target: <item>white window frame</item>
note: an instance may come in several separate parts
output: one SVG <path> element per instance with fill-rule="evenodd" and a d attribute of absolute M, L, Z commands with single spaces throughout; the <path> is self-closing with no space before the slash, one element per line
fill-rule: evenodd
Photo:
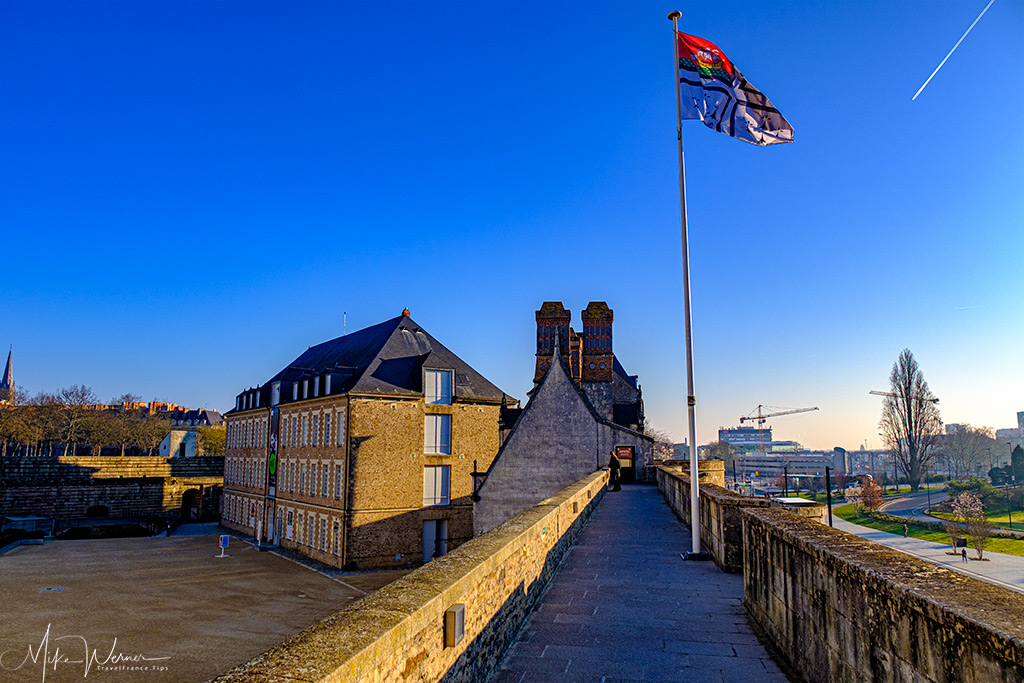
<path fill-rule="evenodd" d="M 453 372 L 450 370 L 442 370 L 430 369 L 424 371 L 424 396 L 426 404 L 435 405 L 451 405 L 453 396 Z"/>
<path fill-rule="evenodd" d="M 450 465 L 424 466 L 423 506 L 450 506 Z"/>
<path fill-rule="evenodd" d="M 424 453 L 451 455 L 451 428 L 452 416 L 444 414 L 426 414 L 424 421 Z"/>
<path fill-rule="evenodd" d="M 335 491 L 334 496 L 336 500 L 341 498 L 342 466 L 341 465 L 335 465 Z"/>
<path fill-rule="evenodd" d="M 328 497 L 329 493 L 329 465 L 325 463 L 322 466 L 322 472 L 321 493 L 322 497 Z"/>

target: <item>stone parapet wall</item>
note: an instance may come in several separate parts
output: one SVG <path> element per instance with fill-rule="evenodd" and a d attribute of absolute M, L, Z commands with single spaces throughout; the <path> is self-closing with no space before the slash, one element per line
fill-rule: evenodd
<path fill-rule="evenodd" d="M 699 469 L 697 475 L 701 477 L 699 506 L 701 542 L 703 546 L 722 570 L 729 572 L 743 572 L 743 531 L 741 509 L 747 507 L 768 507 L 771 503 L 768 499 L 745 496 L 732 492 L 717 484 L 704 481 L 704 471 Z M 657 483 L 662 495 L 670 507 L 681 520 L 692 527 L 690 516 L 690 477 L 676 465 L 657 467 Z M 722 461 L 698 461 L 711 463 L 710 476 L 725 470 L 714 466 Z"/>
<path fill-rule="evenodd" d="M 191 489 L 204 488 L 203 516 L 216 515 L 219 493 L 209 493 L 211 489 L 219 490 L 223 479 L 223 458 L 98 457 L 15 458 L 9 457 L 0 458 L 0 516 L 19 516 L 36 515 L 56 519 L 85 517 L 89 508 L 95 506 L 107 506 L 112 517 L 132 517 L 174 515 L 181 509 L 184 494 Z"/>
<path fill-rule="evenodd" d="M 968 577 L 880 545 L 791 514 L 783 509 L 747 509 L 742 511 L 745 554 L 745 600 L 750 613 L 789 662 L 808 682 L 873 682 L 894 681 L 974 683 L 1024 681 L 1024 595 Z"/>
<path fill-rule="evenodd" d="M 544 587 L 604 493 L 608 472 L 599 470 L 508 521 L 381 589 L 376 593 L 314 625 L 280 645 L 216 679 L 223 682 L 312 681 L 379 683 L 402 680 L 472 682 L 485 680 L 496 667 L 538 601 Z M 456 604 L 465 605 L 465 637 L 456 647 L 444 647 L 444 611 Z"/>
<path fill-rule="evenodd" d="M 224 458 L 203 457 L 189 458 L 140 456 L 122 457 L 88 456 L 79 457 L 4 457 L 0 458 L 0 483 L 7 485 L 36 485 L 81 483 L 95 479 L 172 478 L 223 478 Z"/>

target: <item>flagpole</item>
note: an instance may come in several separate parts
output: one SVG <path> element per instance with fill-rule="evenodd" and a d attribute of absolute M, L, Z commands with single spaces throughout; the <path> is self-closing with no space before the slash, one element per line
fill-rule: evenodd
<path fill-rule="evenodd" d="M 677 21 L 681 16 L 680 11 L 673 11 L 667 15 L 673 26 L 672 36 L 674 57 L 673 72 L 677 109 L 677 134 L 680 198 L 685 332 L 687 383 L 687 397 L 690 471 L 691 487 L 690 503 L 691 537 L 692 541 L 691 552 L 684 556 L 687 559 L 706 559 L 701 552 L 699 502 L 699 488 L 695 431 L 695 404 L 693 368 L 689 270 L 684 153 L 683 152 L 681 114 L 681 95 L 679 85 L 679 60 L 677 30 Z"/>

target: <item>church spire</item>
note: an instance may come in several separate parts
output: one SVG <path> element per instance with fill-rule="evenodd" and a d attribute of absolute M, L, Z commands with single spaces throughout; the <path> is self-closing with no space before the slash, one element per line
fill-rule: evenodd
<path fill-rule="evenodd" d="M 14 398 L 14 392 L 15 386 L 13 378 L 13 367 L 12 356 L 13 350 L 11 346 L 3 376 L 0 379 L 0 402 L 7 401 L 13 402 Z"/>

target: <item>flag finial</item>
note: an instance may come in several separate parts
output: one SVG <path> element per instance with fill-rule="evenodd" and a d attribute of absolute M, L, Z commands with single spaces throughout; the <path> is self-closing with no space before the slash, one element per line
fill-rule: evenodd
<path fill-rule="evenodd" d="M 681 14 L 678 10 L 674 10 L 667 15 L 668 20 L 675 20 L 681 18 Z"/>

